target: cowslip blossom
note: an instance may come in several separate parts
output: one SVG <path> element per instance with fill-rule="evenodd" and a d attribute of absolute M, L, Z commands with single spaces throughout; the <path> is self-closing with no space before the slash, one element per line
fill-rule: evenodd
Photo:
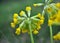
<path fill-rule="evenodd" d="M 38 34 L 39 32 L 38 32 L 41 29 L 41 26 L 44 23 L 44 16 L 41 15 L 41 13 L 38 13 L 37 15 L 31 16 L 31 10 L 32 10 L 30 6 L 26 7 L 27 14 L 25 13 L 25 11 L 22 10 L 22 11 L 18 14 L 17 13 L 14 13 L 14 15 L 13 15 L 13 23 L 11 23 L 11 27 L 15 27 L 17 25 L 19 26 L 17 27 L 15 32 L 17 35 L 20 35 L 21 31 L 22 33 L 30 33 L 29 26 L 30 25 L 31 28 L 31 30 L 33 34 Z M 31 24 L 30 24 L 31 23 Z"/>
<path fill-rule="evenodd" d="M 57 34 L 53 36 L 53 39 L 56 40 L 60 40 L 60 32 L 57 33 Z"/>

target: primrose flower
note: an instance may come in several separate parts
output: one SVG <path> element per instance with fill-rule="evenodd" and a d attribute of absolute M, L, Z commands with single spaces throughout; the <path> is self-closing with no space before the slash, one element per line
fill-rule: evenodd
<path fill-rule="evenodd" d="M 18 35 L 20 35 L 20 30 L 21 32 L 20 28 L 17 28 L 15 33 Z"/>
<path fill-rule="evenodd" d="M 44 23 L 44 20 L 38 20 L 40 21 L 37 23 L 42 24 Z"/>
<path fill-rule="evenodd" d="M 11 26 L 13 28 L 15 28 L 15 25 L 12 21 Z"/>
<path fill-rule="evenodd" d="M 56 3 L 56 7 L 59 8 L 60 8 L 60 3 Z"/>
<path fill-rule="evenodd" d="M 60 10 L 58 10 L 55 16 L 54 20 L 55 24 L 60 24 Z"/>
<path fill-rule="evenodd" d="M 22 33 L 25 33 L 29 31 L 26 29 L 22 29 Z"/>
<path fill-rule="evenodd" d="M 55 21 L 56 23 L 60 23 L 60 17 L 58 18 L 56 18 Z"/>
<path fill-rule="evenodd" d="M 24 10 L 23 12 L 22 10 L 20 13 L 20 16 L 24 16 L 25 14 Z"/>
<path fill-rule="evenodd" d="M 41 18 L 41 14 L 39 12 L 37 15 L 38 18 Z"/>
<path fill-rule="evenodd" d="M 48 9 L 47 7 L 47 12 L 52 12 L 52 8 L 50 6 Z"/>
<path fill-rule="evenodd" d="M 42 6 L 43 4 L 44 7 L 42 13 L 42 16 L 41 16 L 41 14 L 39 14 L 36 16 L 40 18 L 40 22 L 39 20 L 38 25 L 40 25 L 44 23 L 44 17 L 42 17 L 43 16 L 43 15 L 48 14 L 48 25 L 50 29 L 50 33 L 51 43 L 53 43 L 52 35 L 53 37 L 52 32 L 52 25 L 56 25 L 54 24 L 60 25 L 60 10 L 59 12 L 60 8 L 59 10 L 60 6 L 60 3 L 55 4 L 57 3 L 52 3 L 51 4 L 52 0 L 46 0 L 44 1 L 46 2 L 42 3 L 33 4 L 34 7 L 38 6 Z M 57 39 L 55 40 L 59 39 L 60 41 L 60 32 L 58 35 L 54 36 L 54 39 Z M 36 30 L 32 33 L 37 34 L 39 32 Z M 34 17 L 36 17 L 35 15 Z"/>
<path fill-rule="evenodd" d="M 26 6 L 26 11 L 30 11 L 31 9 L 32 8 L 28 6 L 27 8 Z"/>
<path fill-rule="evenodd" d="M 15 24 L 18 22 L 17 18 L 14 18 L 13 20 Z"/>
<path fill-rule="evenodd" d="M 15 27 L 17 24 L 19 28 L 16 28 L 16 32 L 14 32 L 18 35 L 21 33 L 19 32 L 25 33 L 32 32 L 34 34 L 38 34 L 38 32 L 41 28 L 41 26 L 44 22 L 44 16 L 42 16 L 39 12 L 37 15 L 31 16 L 30 17 L 31 13 L 31 7 L 27 6 L 29 7 L 26 7 L 27 14 L 26 15 L 25 11 L 21 11 L 19 14 L 19 16 L 16 12 L 13 16 L 13 23 L 11 23 L 11 27 Z M 30 28 L 31 26 L 31 30 Z"/>
<path fill-rule="evenodd" d="M 57 37 L 57 35 L 53 36 L 53 39 L 58 40 Z"/>
<path fill-rule="evenodd" d="M 37 27 L 37 30 L 40 30 L 41 28 L 41 26 L 39 24 Z"/>
<path fill-rule="evenodd" d="M 57 13 L 60 15 L 60 8 Z"/>
<path fill-rule="evenodd" d="M 57 33 L 57 34 L 53 36 L 53 39 L 56 40 L 60 40 L 60 32 Z"/>
<path fill-rule="evenodd" d="M 53 21 L 52 20 L 48 20 L 48 24 L 50 27 L 53 23 Z"/>
<path fill-rule="evenodd" d="M 16 13 L 15 12 L 13 17 L 16 18 L 18 17 L 18 14 Z"/>
<path fill-rule="evenodd" d="M 39 33 L 36 29 L 35 31 L 34 29 L 33 34 L 38 34 Z"/>
<path fill-rule="evenodd" d="M 60 9 L 58 9 L 56 10 L 58 11 L 54 10 L 55 12 L 54 13 L 50 12 L 48 16 L 49 16 L 48 19 L 49 17 L 48 24 L 49 25 L 55 24 L 60 25 Z"/>

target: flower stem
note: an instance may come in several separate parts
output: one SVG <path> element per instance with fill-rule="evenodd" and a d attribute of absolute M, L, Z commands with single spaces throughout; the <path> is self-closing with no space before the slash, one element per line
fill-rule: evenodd
<path fill-rule="evenodd" d="M 53 43 L 53 39 L 52 30 L 52 26 L 50 26 L 50 33 L 51 43 Z"/>
<path fill-rule="evenodd" d="M 34 43 L 34 41 L 31 28 L 30 24 L 32 23 L 29 23 L 29 29 L 30 31 L 31 43 Z"/>

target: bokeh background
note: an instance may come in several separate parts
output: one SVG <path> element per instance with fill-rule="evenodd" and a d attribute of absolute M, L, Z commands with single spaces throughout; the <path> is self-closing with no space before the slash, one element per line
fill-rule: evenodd
<path fill-rule="evenodd" d="M 14 13 L 18 13 L 22 10 L 26 11 L 25 10 L 26 5 L 27 6 L 31 6 L 32 8 L 31 16 L 32 16 L 40 12 L 41 13 L 43 9 L 43 5 L 42 7 L 34 7 L 33 4 L 36 3 L 43 2 L 44 4 L 44 0 L 0 0 L 0 43 L 31 43 L 30 38 L 30 36 L 26 33 L 27 34 L 22 34 L 18 36 L 16 35 L 15 35 L 14 31 L 15 30 L 10 27 L 10 22 L 11 24 L 12 18 Z M 35 43 L 50 43 L 50 36 L 49 27 L 47 26 L 47 22 L 48 18 L 47 20 L 47 15 L 45 15 L 45 21 L 43 25 L 42 26 L 41 31 L 40 29 L 39 34 L 35 35 L 34 36 L 33 34 L 34 38 Z M 53 26 L 53 35 L 54 35 L 60 31 L 60 26 Z M 53 0 L 53 2 L 56 2 L 54 3 L 59 2 L 60 2 L 60 0 Z M 58 41 L 54 40 L 54 43 L 60 43 L 59 39 Z"/>

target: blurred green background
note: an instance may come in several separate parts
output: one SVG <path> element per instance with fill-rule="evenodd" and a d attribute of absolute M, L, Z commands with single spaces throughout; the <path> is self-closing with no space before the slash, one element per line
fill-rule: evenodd
<path fill-rule="evenodd" d="M 26 5 L 27 6 L 31 6 L 32 8 L 31 16 L 32 16 L 40 12 L 41 13 L 43 9 L 43 5 L 42 7 L 34 7 L 33 4 L 36 3 L 43 2 L 44 4 L 44 0 L 0 0 L 0 43 L 31 43 L 30 40 L 30 38 L 28 34 L 26 33 L 27 34 L 22 34 L 19 36 L 15 35 L 14 31 L 15 30 L 10 27 L 10 22 L 11 24 L 12 18 L 14 13 L 18 13 L 22 10 L 26 11 L 25 10 Z M 45 15 L 45 22 L 42 26 L 41 30 L 40 30 L 38 35 L 34 35 L 33 34 L 34 38 L 35 43 L 50 43 L 50 38 L 49 27 L 47 25 L 47 15 Z M 60 30 L 60 26 L 53 26 L 53 35 L 59 32 Z M 60 43 L 60 41 L 58 41 L 54 40 L 54 43 Z M 55 0 L 52 2 L 60 2 L 60 0 Z"/>

